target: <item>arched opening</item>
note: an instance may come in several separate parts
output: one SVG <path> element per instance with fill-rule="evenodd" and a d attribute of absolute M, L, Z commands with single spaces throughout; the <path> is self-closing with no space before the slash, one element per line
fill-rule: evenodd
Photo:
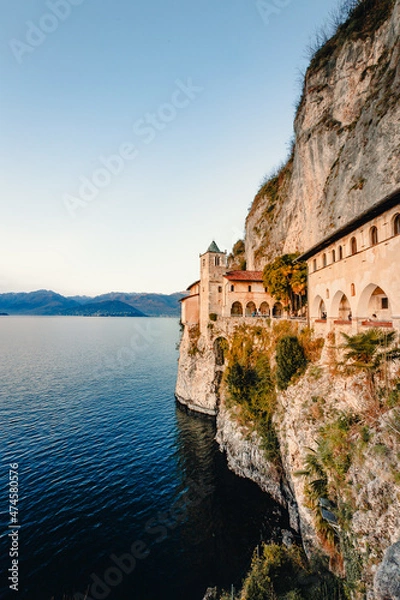
<path fill-rule="evenodd" d="M 231 310 L 231 316 L 236 316 L 234 317 L 243 316 L 243 308 L 241 303 L 237 301 L 233 303 Z"/>
<path fill-rule="evenodd" d="M 261 315 L 266 317 L 270 315 L 270 308 L 268 303 L 267 302 L 263 302 L 260 306 L 260 308 L 259 310 Z"/>
<path fill-rule="evenodd" d="M 371 284 L 363 290 L 361 295 L 358 309 L 358 313 L 361 318 L 373 321 L 391 321 L 392 317 L 392 312 L 390 300 L 386 293 L 381 287 L 375 284 Z"/>
<path fill-rule="evenodd" d="M 247 303 L 245 311 L 245 316 L 248 317 L 255 316 L 256 314 L 256 306 L 254 302 L 252 301 L 251 301 Z"/>
<path fill-rule="evenodd" d="M 394 216 L 393 223 L 393 231 L 394 235 L 399 235 L 400 233 L 400 214 L 398 213 Z"/>
<path fill-rule="evenodd" d="M 355 237 L 352 237 L 350 243 L 350 251 L 351 255 L 353 255 L 357 253 L 357 241 Z"/>
<path fill-rule="evenodd" d="M 351 305 L 346 295 L 340 290 L 335 294 L 332 300 L 330 311 L 330 315 L 336 319 L 342 320 L 346 321 L 351 320 L 352 316 Z"/>
<path fill-rule="evenodd" d="M 273 308 L 272 315 L 273 317 L 278 318 L 282 317 L 283 313 L 283 307 L 281 303 L 280 302 L 276 302 Z"/>
<path fill-rule="evenodd" d="M 326 320 L 327 318 L 327 312 L 325 302 L 321 299 L 318 310 L 318 318 L 321 319 Z"/>
<path fill-rule="evenodd" d="M 340 320 L 351 320 L 351 307 L 349 302 L 347 296 L 343 294 L 339 306 L 338 315 Z"/>
<path fill-rule="evenodd" d="M 214 342 L 214 350 L 216 365 L 219 366 L 223 366 L 225 362 L 225 356 L 227 351 L 229 347 L 228 343 L 226 339 L 222 337 L 218 337 Z"/>
<path fill-rule="evenodd" d="M 341 246 L 339 246 L 339 260 L 342 260 L 343 258 L 343 247 Z"/>
<path fill-rule="evenodd" d="M 336 261 L 336 253 L 334 249 L 332 251 L 332 262 L 335 263 Z"/>
<path fill-rule="evenodd" d="M 326 267 L 327 265 L 327 256 L 325 252 L 323 255 L 323 267 Z"/>
<path fill-rule="evenodd" d="M 378 231 L 377 227 L 373 226 L 370 230 L 370 243 L 373 247 L 374 246 L 378 244 Z"/>

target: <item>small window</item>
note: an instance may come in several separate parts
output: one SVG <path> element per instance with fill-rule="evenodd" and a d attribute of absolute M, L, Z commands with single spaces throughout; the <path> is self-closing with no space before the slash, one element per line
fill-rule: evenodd
<path fill-rule="evenodd" d="M 313 261 L 313 271 L 316 271 L 317 269 L 317 262 L 315 258 Z"/>
<path fill-rule="evenodd" d="M 357 252 L 357 241 L 355 237 L 354 237 L 351 239 L 350 246 L 351 255 L 355 255 Z"/>
<path fill-rule="evenodd" d="M 205 267 L 206 261 L 204 258 L 202 262 L 203 266 L 204 267 Z"/>
<path fill-rule="evenodd" d="M 393 221 L 393 227 L 394 235 L 399 235 L 400 233 L 400 214 L 396 214 Z"/>
<path fill-rule="evenodd" d="M 339 246 L 339 260 L 342 260 L 343 258 L 343 250 L 342 246 Z"/>
<path fill-rule="evenodd" d="M 218 286 L 218 292 L 221 293 L 222 293 L 222 286 Z"/>
<path fill-rule="evenodd" d="M 268 289 L 266 286 L 264 289 L 265 293 L 269 292 L 268 291 Z"/>
<path fill-rule="evenodd" d="M 378 232 L 377 227 L 373 226 L 370 230 L 370 242 L 372 246 L 377 245 L 378 243 Z"/>
<path fill-rule="evenodd" d="M 356 294 L 355 284 L 353 282 L 351 285 L 351 296 L 355 296 Z"/>
<path fill-rule="evenodd" d="M 216 257 L 215 258 L 215 266 L 220 266 L 220 257 L 218 256 Z"/>
<path fill-rule="evenodd" d="M 327 257 L 325 253 L 323 255 L 323 267 L 326 267 L 327 265 Z"/>
<path fill-rule="evenodd" d="M 232 292 L 234 292 L 234 285 L 231 285 L 230 290 Z"/>
<path fill-rule="evenodd" d="M 336 261 L 336 254 L 335 250 L 332 250 L 332 262 L 335 263 Z"/>
<path fill-rule="evenodd" d="M 330 296 L 329 289 L 326 289 L 326 299 L 329 299 Z"/>
<path fill-rule="evenodd" d="M 248 292 L 251 292 L 252 291 L 252 287 L 250 284 L 248 287 Z"/>
<path fill-rule="evenodd" d="M 381 300 L 381 305 L 382 309 L 387 309 L 389 308 L 389 304 L 388 299 L 387 297 L 383 297 Z"/>

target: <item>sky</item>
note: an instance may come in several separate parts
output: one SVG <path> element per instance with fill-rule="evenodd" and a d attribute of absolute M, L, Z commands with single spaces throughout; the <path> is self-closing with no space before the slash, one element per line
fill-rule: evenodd
<path fill-rule="evenodd" d="M 65 295 L 94 295 L 110 291 L 171 293 L 183 290 L 198 277 L 198 257 L 214 239 L 222 250 L 229 250 L 244 233 L 245 217 L 265 175 L 286 158 L 293 133 L 294 104 L 300 93 L 299 72 L 307 66 L 306 48 L 317 28 L 325 22 L 338 0 L 134 0 L 4 0 L 0 28 L 0 128 L 1 150 L 0 243 L 0 293 L 51 289 Z"/>

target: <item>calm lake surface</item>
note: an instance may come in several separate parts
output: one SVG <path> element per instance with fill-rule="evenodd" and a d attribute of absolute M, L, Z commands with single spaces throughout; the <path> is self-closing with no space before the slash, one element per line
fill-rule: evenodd
<path fill-rule="evenodd" d="M 249 565 L 253 548 L 261 538 L 270 539 L 288 524 L 277 505 L 251 483 L 232 474 L 214 441 L 215 427 L 212 420 L 186 414 L 175 404 L 174 395 L 178 353 L 179 325 L 176 319 L 85 318 L 65 317 L 0 317 L 1 509 L 1 572 L 0 597 L 33 600 L 58 600 L 65 594 L 83 599 L 90 584 L 95 584 L 88 598 L 127 600 L 201 600 L 207 586 L 239 584 L 240 576 Z M 18 525 L 19 595 L 8 588 L 7 569 L 11 568 L 8 505 L 9 463 L 18 463 L 19 484 Z"/>

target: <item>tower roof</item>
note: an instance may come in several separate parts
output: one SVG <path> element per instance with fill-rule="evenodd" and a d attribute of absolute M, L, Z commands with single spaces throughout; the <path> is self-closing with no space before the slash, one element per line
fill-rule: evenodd
<path fill-rule="evenodd" d="M 212 242 L 209 247 L 207 251 L 207 252 L 220 253 L 221 253 L 220 249 L 218 247 L 215 242 L 216 241 L 212 241 Z"/>

